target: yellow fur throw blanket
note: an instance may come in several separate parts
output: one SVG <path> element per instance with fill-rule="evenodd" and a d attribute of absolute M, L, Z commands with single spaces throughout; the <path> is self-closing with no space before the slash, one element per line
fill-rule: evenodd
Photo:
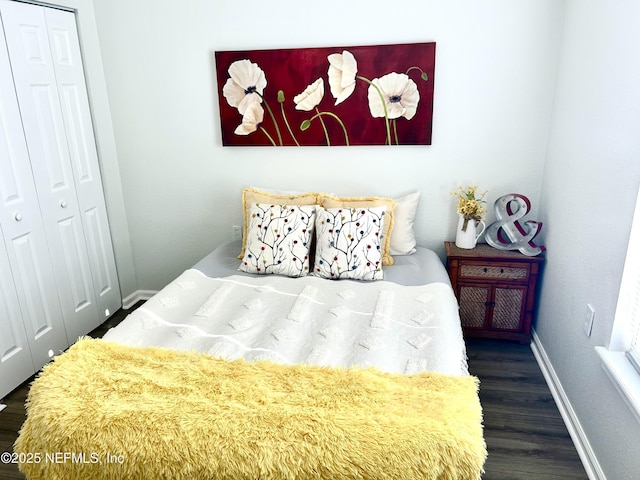
<path fill-rule="evenodd" d="M 18 467 L 31 479 L 173 479 L 285 480 L 302 479 L 442 479 L 459 480 L 480 478 L 486 454 L 477 379 L 436 374 L 394 375 L 371 369 L 343 369 L 262 362 L 229 361 L 198 353 L 188 353 L 153 347 L 141 348 L 84 338 L 46 367 L 32 385 L 27 402 L 27 418 L 14 447 L 22 462 Z"/>

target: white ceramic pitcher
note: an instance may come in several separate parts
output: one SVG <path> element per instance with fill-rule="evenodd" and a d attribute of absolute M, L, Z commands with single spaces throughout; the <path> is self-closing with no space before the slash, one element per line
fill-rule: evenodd
<path fill-rule="evenodd" d="M 482 221 L 477 222 L 473 219 L 468 219 L 467 227 L 465 231 L 462 230 L 465 218 L 460 213 L 456 235 L 455 245 L 460 248 L 467 249 L 471 249 L 475 247 L 478 239 L 484 232 L 486 227 L 485 223 Z M 477 227 L 481 227 L 479 233 Z"/>

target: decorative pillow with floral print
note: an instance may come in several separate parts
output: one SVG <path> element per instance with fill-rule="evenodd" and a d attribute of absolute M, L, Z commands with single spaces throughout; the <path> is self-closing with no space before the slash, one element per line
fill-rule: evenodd
<path fill-rule="evenodd" d="M 272 190 L 268 190 L 250 187 L 245 187 L 242 192 L 243 225 L 242 248 L 237 259 L 243 259 L 245 254 L 247 237 L 250 220 L 251 207 L 260 203 L 278 205 L 314 205 L 318 204 L 318 194 L 313 192 L 300 192 L 302 193 Z"/>
<path fill-rule="evenodd" d="M 314 232 L 314 228 L 316 205 L 288 205 L 254 204 L 250 208 L 246 248 L 239 270 L 250 273 L 261 274 L 275 274 L 295 277 L 306 276 L 309 272 L 309 251 Z"/>
<path fill-rule="evenodd" d="M 338 279 L 378 280 L 383 279 L 381 242 L 386 206 L 364 208 L 326 208 L 318 207 L 316 217 L 317 244 L 315 254 L 314 275 L 325 278 Z"/>
<path fill-rule="evenodd" d="M 334 208 L 357 208 L 386 207 L 384 223 L 381 234 L 381 242 L 382 266 L 388 266 L 393 264 L 393 258 L 390 254 L 391 235 L 394 227 L 394 222 L 396 203 L 392 198 L 372 196 L 373 197 L 338 197 L 328 194 L 321 194 L 318 199 L 318 204 L 325 209 Z"/>

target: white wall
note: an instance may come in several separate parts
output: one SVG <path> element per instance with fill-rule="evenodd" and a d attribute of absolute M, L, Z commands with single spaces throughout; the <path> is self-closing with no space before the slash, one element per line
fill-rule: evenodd
<path fill-rule="evenodd" d="M 567 8 L 563 42 L 542 192 L 541 217 L 545 223 L 544 237 L 547 250 L 536 330 L 607 478 L 613 480 L 640 478 L 640 427 L 602 369 L 594 349 L 595 345 L 608 345 L 613 321 L 632 215 L 640 178 L 640 61 L 637 48 L 640 43 L 640 3 L 623 0 L 570 0 Z M 592 335 L 589 339 L 582 331 L 587 302 L 594 306 L 597 314 Z"/>
<path fill-rule="evenodd" d="M 396 196 L 417 188 L 424 193 L 417 226 L 420 243 L 443 253 L 442 241 L 454 238 L 455 203 L 448 193 L 459 184 L 476 183 L 490 190 L 489 201 L 516 190 L 538 204 L 555 77 L 564 3 L 553 0 L 415 1 L 398 3 L 331 0 L 315 6 L 288 0 L 268 3 L 250 0 L 241 3 L 198 0 L 179 2 L 164 0 L 93 0 L 99 34 L 138 283 L 141 289 L 157 290 L 220 243 L 231 239 L 231 225 L 241 223 L 240 194 L 243 186 L 254 185 L 287 189 L 332 191 L 341 194 L 371 194 Z M 221 146 L 213 53 L 217 50 L 355 45 L 437 41 L 433 146 L 241 148 Z"/>

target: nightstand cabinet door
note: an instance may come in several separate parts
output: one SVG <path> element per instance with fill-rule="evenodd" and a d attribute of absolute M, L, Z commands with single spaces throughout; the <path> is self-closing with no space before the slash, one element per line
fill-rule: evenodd
<path fill-rule="evenodd" d="M 465 329 L 469 328 L 486 329 L 488 324 L 488 309 L 490 302 L 490 295 L 491 291 L 489 287 L 471 285 L 459 284 L 456 294 L 459 302 L 459 313 L 462 325 Z"/>
<path fill-rule="evenodd" d="M 520 332 L 523 328 L 524 311 L 526 306 L 527 288 L 519 286 L 496 287 L 482 286 L 470 284 L 459 284 L 456 294 L 460 304 L 460 317 L 462 325 L 465 329 L 474 329 L 504 331 Z"/>
<path fill-rule="evenodd" d="M 494 296 L 490 325 L 491 329 L 507 331 L 514 331 L 519 332 L 523 330 L 524 314 L 526 304 L 527 292 L 527 288 L 518 286 L 510 286 L 506 288 L 495 287 L 494 292 Z"/>

